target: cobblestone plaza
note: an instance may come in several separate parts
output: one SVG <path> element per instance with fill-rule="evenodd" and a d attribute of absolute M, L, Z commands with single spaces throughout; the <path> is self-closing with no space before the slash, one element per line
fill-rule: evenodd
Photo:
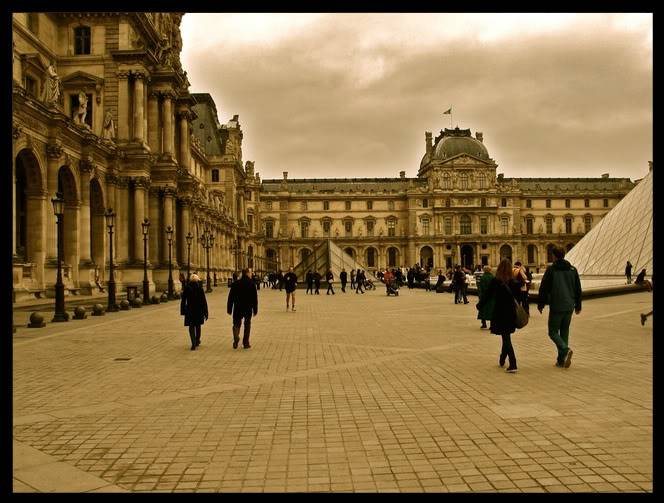
<path fill-rule="evenodd" d="M 225 314 L 227 287 L 220 287 L 208 296 L 210 319 L 204 326 L 201 347 L 191 352 L 177 301 L 65 323 L 50 323 L 43 329 L 24 328 L 27 315 L 16 313 L 17 331 L 13 338 L 13 491 L 300 492 L 304 491 L 453 492 L 483 491 L 536 492 L 652 491 L 653 467 L 652 323 L 641 326 L 638 314 L 652 309 L 652 295 L 647 292 L 585 300 L 581 315 L 573 317 L 570 339 L 575 358 L 569 370 L 555 369 L 555 347 L 546 334 L 546 309 L 542 316 L 532 307 L 530 324 L 513 337 L 520 372 L 510 375 L 498 367 L 499 338 L 479 329 L 474 303 L 454 306 L 452 296 L 402 288 L 400 297 L 387 297 L 384 291 L 313 296 L 297 291 L 297 312 L 286 312 L 283 292 L 260 289 L 259 313 L 252 325 L 252 349 L 231 349 L 230 317 Z"/>

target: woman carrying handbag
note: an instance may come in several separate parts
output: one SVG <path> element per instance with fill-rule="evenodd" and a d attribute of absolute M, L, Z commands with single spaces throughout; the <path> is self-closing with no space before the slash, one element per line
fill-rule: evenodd
<path fill-rule="evenodd" d="M 201 326 L 208 317 L 208 308 L 205 293 L 201 285 L 199 275 L 192 274 L 182 293 L 181 304 L 181 313 L 184 317 L 184 325 L 189 327 L 189 333 L 191 341 L 191 350 L 195 350 L 200 344 L 201 332 Z"/>

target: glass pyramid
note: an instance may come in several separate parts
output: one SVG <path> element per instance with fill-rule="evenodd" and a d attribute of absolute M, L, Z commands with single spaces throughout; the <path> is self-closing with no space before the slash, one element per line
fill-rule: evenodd
<path fill-rule="evenodd" d="M 344 267 L 348 275 L 348 280 L 350 283 L 350 273 L 351 269 L 362 269 L 366 270 L 366 267 L 344 251 L 332 241 L 328 239 L 315 247 L 313 251 L 302 261 L 294 267 L 294 271 L 300 283 L 305 281 L 307 271 L 318 272 L 321 276 L 323 281 L 325 281 L 325 275 L 328 269 L 332 270 L 334 277 L 334 282 L 339 283 L 339 275 Z"/>
<path fill-rule="evenodd" d="M 634 278 L 644 267 L 650 277 L 653 273 L 653 197 L 652 170 L 587 234 L 566 254 L 565 259 L 578 269 L 579 274 L 584 275 L 599 276 L 624 275 L 626 262 L 630 261 L 633 265 L 632 274 Z"/>

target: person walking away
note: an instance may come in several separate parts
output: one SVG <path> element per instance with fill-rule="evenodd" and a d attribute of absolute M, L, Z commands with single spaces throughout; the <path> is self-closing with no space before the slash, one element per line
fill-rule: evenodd
<path fill-rule="evenodd" d="M 479 302 L 485 301 L 482 304 L 482 309 L 478 310 L 478 315 L 477 317 L 482 323 L 480 328 L 487 328 L 486 321 L 492 319 L 495 302 L 495 297 L 487 298 L 488 289 L 491 282 L 494 278 L 491 267 L 487 265 L 488 266 L 484 266 L 483 273 L 477 282 Z"/>
<path fill-rule="evenodd" d="M 348 275 L 344 268 L 342 268 L 342 270 L 340 274 L 341 287 L 341 291 L 345 293 L 346 293 L 345 288 L 347 283 Z"/>
<path fill-rule="evenodd" d="M 279 270 L 277 275 L 277 279 L 279 291 L 282 291 L 284 284 L 283 286 L 284 280 L 284 276 L 281 270 Z"/>
<path fill-rule="evenodd" d="M 627 279 L 627 284 L 631 284 L 632 282 L 632 267 L 633 267 L 629 260 L 628 262 L 627 260 L 625 271 L 625 275 Z"/>
<path fill-rule="evenodd" d="M 191 341 L 191 350 L 195 350 L 200 344 L 201 334 L 201 327 L 208 318 L 208 308 L 204 290 L 201 285 L 199 276 L 193 273 L 190 278 L 185 287 L 181 299 L 181 304 L 180 309 L 181 313 L 184 317 L 184 325 L 189 327 L 189 334 Z"/>
<path fill-rule="evenodd" d="M 538 295 L 538 311 L 542 313 L 544 306 L 549 304 L 548 332 L 549 336 L 556 346 L 558 351 L 556 367 L 569 368 L 573 352 L 569 347 L 569 329 L 573 312 L 580 314 L 582 306 L 581 301 L 582 291 L 578 272 L 568 261 L 564 260 L 565 250 L 559 247 L 553 247 L 553 263 L 546 270 L 542 279 Z"/>
<path fill-rule="evenodd" d="M 284 284 L 286 291 L 286 306 L 288 312 L 289 306 L 289 301 L 292 296 L 292 311 L 295 312 L 295 292 L 297 284 L 297 277 L 293 271 L 292 265 L 284 277 Z"/>
<path fill-rule="evenodd" d="M 320 289 L 321 277 L 320 272 L 319 274 L 317 271 L 313 273 L 313 278 L 315 290 L 315 294 L 318 295 L 320 294 L 319 289 Z"/>
<path fill-rule="evenodd" d="M 528 279 L 525 270 L 524 270 L 520 261 L 514 262 L 513 274 L 515 282 L 515 289 L 514 295 L 520 305 L 528 312 L 530 310 L 526 307 L 528 294 L 527 287 Z"/>
<path fill-rule="evenodd" d="M 257 315 L 258 309 L 258 299 L 257 290 L 253 282 L 249 276 L 249 269 L 243 269 L 241 278 L 233 283 L 229 292 L 227 303 L 227 313 L 232 316 L 233 344 L 233 348 L 237 349 L 240 339 L 239 334 L 242 323 L 244 320 L 243 348 L 247 349 L 251 347 L 250 343 L 251 317 Z"/>
<path fill-rule="evenodd" d="M 350 277 L 351 285 L 351 290 L 353 290 L 355 289 L 355 285 L 356 273 L 355 269 L 351 269 Z"/>
<path fill-rule="evenodd" d="M 532 285 L 533 275 L 528 266 L 525 266 L 525 271 L 527 279 L 526 284 L 526 293 L 524 296 L 524 302 L 523 307 L 527 314 L 529 314 L 529 292 Z"/>
<path fill-rule="evenodd" d="M 306 274 L 305 278 L 307 286 L 305 294 L 309 294 L 310 292 L 313 296 L 313 275 L 310 269 Z"/>
<path fill-rule="evenodd" d="M 460 304 L 462 301 L 462 297 L 464 293 L 464 289 L 463 289 L 466 279 L 464 272 L 462 270 L 460 265 L 456 265 L 453 278 L 453 287 L 455 295 L 455 304 Z M 466 304 L 467 302 L 467 298 L 463 297 Z"/>
<path fill-rule="evenodd" d="M 461 289 L 464 304 L 468 304 L 469 302 L 467 299 L 467 293 L 468 287 L 472 279 L 468 271 L 462 268 L 463 278 L 462 291 Z"/>
<path fill-rule="evenodd" d="M 364 273 L 361 269 L 357 269 L 356 284 L 356 288 L 355 292 L 356 294 L 360 292 L 360 290 L 363 295 L 365 292 L 363 287 L 365 278 Z"/>
<path fill-rule="evenodd" d="M 491 280 L 484 296 L 476 306 L 481 313 L 492 298 L 494 301 L 494 306 L 491 318 L 490 332 L 502 337 L 502 345 L 499 360 L 499 367 L 503 367 L 507 358 L 509 362 L 506 372 L 513 373 L 517 372 L 517 362 L 510 335 L 516 330 L 516 310 L 512 288 L 513 278 L 511 261 L 505 257 L 500 263 L 496 271 L 495 277 Z"/>
<path fill-rule="evenodd" d="M 329 268 L 326 274 L 326 280 L 328 284 L 327 295 L 329 295 L 331 290 L 333 296 L 335 293 L 333 287 L 333 283 L 334 277 L 332 272 Z"/>

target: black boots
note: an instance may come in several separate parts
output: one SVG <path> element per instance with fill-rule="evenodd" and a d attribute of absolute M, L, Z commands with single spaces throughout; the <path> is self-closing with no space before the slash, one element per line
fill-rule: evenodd
<path fill-rule="evenodd" d="M 238 346 L 240 338 L 239 335 L 240 329 L 239 325 L 238 327 L 233 326 L 233 347 L 235 350 Z"/>

